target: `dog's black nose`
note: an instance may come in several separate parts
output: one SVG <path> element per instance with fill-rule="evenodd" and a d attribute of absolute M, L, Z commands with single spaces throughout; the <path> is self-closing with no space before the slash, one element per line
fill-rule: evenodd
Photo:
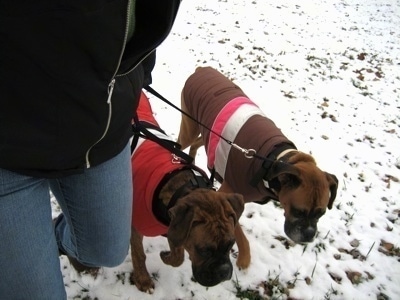
<path fill-rule="evenodd" d="M 312 241 L 314 238 L 316 234 L 316 228 L 315 228 L 311 226 L 307 227 L 304 231 L 303 234 L 305 241 Z"/>
<path fill-rule="evenodd" d="M 229 261 L 225 263 L 211 265 L 201 268 L 193 268 L 193 275 L 196 281 L 201 285 L 209 287 L 214 286 L 224 281 L 228 280 L 232 277 L 233 269 L 232 265 Z"/>
<path fill-rule="evenodd" d="M 233 270 L 232 266 L 230 263 L 227 263 L 223 264 L 216 269 L 216 273 L 218 280 L 222 282 L 223 281 L 228 280 L 231 278 Z"/>

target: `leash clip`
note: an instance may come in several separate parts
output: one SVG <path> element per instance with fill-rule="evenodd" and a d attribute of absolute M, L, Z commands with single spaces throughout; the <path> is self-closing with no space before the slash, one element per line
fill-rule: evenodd
<path fill-rule="evenodd" d="M 231 146 L 237 149 L 243 153 L 246 158 L 250 159 L 254 157 L 256 153 L 256 150 L 252 149 L 246 149 L 241 147 L 234 143 L 231 143 Z"/>
<path fill-rule="evenodd" d="M 172 158 L 171 160 L 172 164 L 181 164 L 182 160 L 182 159 L 175 154 L 173 153 L 171 153 Z"/>

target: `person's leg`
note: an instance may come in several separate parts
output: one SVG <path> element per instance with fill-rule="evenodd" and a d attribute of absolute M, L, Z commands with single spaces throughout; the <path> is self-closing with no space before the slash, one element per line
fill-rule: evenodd
<path fill-rule="evenodd" d="M 122 263 L 128 254 L 130 237 L 132 206 L 132 177 L 130 159 L 130 147 L 128 146 L 119 155 L 100 165 L 86 170 L 83 174 L 75 175 L 56 180 L 51 180 L 51 190 L 59 203 L 63 212 L 57 219 L 55 229 L 57 242 L 60 251 L 76 259 L 85 266 L 92 267 L 112 267 Z"/>
<path fill-rule="evenodd" d="M 57 246 L 52 225 L 48 180 L 29 177 L 5 170 L 0 168 L 0 293 L 0 299 L 66 299 L 66 295 L 60 265 Z"/>

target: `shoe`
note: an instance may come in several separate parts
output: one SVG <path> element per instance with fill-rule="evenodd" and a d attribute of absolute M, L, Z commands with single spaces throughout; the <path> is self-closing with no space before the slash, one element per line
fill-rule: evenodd
<path fill-rule="evenodd" d="M 77 260 L 74 258 L 67 255 L 66 255 L 70 263 L 76 271 L 80 274 L 88 274 L 95 278 L 96 278 L 99 272 L 100 268 L 101 267 L 89 267 L 82 264 Z"/>
<path fill-rule="evenodd" d="M 79 261 L 72 257 L 66 254 L 63 250 L 59 248 L 59 256 L 63 255 L 67 256 L 68 259 L 70 263 L 73 267 L 78 273 L 79 274 L 88 274 L 96 278 L 99 272 L 100 268 L 98 267 L 92 267 L 86 266 L 80 263 Z M 56 224 L 58 217 L 52 220 L 54 228 Z"/>

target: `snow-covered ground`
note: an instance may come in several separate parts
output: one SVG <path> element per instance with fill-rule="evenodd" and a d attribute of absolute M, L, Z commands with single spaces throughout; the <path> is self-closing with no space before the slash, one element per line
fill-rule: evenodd
<path fill-rule="evenodd" d="M 132 268 L 130 256 L 118 268 L 104 268 L 102 275 L 94 282 L 87 278 L 77 279 L 65 257 L 60 258 L 69 299 L 154 299 L 158 300 L 197 299 L 400 299 L 400 32 L 400 2 L 396 0 L 334 0 L 308 1 L 283 0 L 278 1 L 198 0 L 183 1 L 172 33 L 159 48 L 157 64 L 153 76 L 153 87 L 179 107 L 181 89 L 186 79 L 197 66 L 212 66 L 231 78 L 244 90 L 302 151 L 313 155 L 322 169 L 336 175 L 339 180 L 338 194 L 333 208 L 320 219 L 317 239 L 306 246 L 296 245 L 288 241 L 283 231 L 283 210 L 272 202 L 265 205 L 247 204 L 240 221 L 251 244 L 252 262 L 248 270 L 240 272 L 235 265 L 235 252 L 231 253 L 234 271 L 232 279 L 210 288 L 205 288 L 192 280 L 190 262 L 187 257 L 182 266 L 173 268 L 162 263 L 158 253 L 168 248 L 165 237 L 144 238 L 148 269 L 155 277 L 155 292 L 151 295 L 142 293 L 128 281 Z M 153 110 L 162 128 L 175 139 L 179 131 L 180 113 L 150 94 Z M 200 149 L 196 163 L 206 170 L 204 149 Z M 54 215 L 59 212 L 53 198 Z"/>

